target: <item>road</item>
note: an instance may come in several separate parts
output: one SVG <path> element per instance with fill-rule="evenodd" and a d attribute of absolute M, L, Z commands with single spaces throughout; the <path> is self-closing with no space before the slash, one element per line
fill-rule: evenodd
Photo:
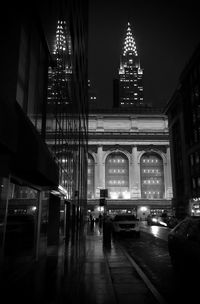
<path fill-rule="evenodd" d="M 118 237 L 116 241 L 120 243 L 127 252 L 134 260 L 139 266 L 154 285 L 166 301 L 168 304 L 175 303 L 179 303 L 187 300 L 191 302 L 193 296 L 194 298 L 197 292 L 195 289 L 195 278 L 188 277 L 184 270 L 180 273 L 175 272 L 171 264 L 170 255 L 169 257 L 167 242 L 167 236 L 170 230 L 169 228 L 156 226 L 150 226 L 142 225 L 141 230 L 141 238 L 127 237 Z"/>
<path fill-rule="evenodd" d="M 168 234 L 171 229 L 167 227 L 157 226 L 156 225 L 150 226 L 147 225 L 146 222 L 141 222 L 141 230 L 154 236 L 155 237 L 159 238 L 163 240 L 167 241 L 168 235 Z"/>

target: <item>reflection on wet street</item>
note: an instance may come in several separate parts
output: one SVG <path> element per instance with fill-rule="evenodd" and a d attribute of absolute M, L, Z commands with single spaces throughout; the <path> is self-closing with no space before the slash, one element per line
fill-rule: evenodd
<path fill-rule="evenodd" d="M 105 264 L 102 243 L 102 236 L 103 228 L 98 226 L 94 223 L 88 223 L 80 235 L 74 235 L 75 239 L 72 245 L 71 239 L 65 244 L 64 261 L 64 271 L 62 275 L 62 286 L 59 298 L 61 303 L 108 303 L 113 296 L 110 292 L 110 283 L 107 279 L 108 275 L 107 265 Z M 95 234 L 95 242 L 93 240 Z"/>
<path fill-rule="evenodd" d="M 168 233 L 168 228 L 156 226 L 148 227 L 150 226 L 142 227 L 142 231 L 140 239 L 134 239 L 130 237 L 125 238 L 119 238 L 118 242 L 119 241 L 127 251 L 130 255 L 134 259 L 151 281 L 164 298 L 169 304 L 174 303 L 185 303 L 186 299 L 190 303 L 192 303 L 196 295 L 196 290 L 198 290 L 198 280 L 192 275 L 187 272 L 184 268 L 179 272 L 173 268 L 169 254 L 167 241 L 166 241 Z"/>
<path fill-rule="evenodd" d="M 166 241 L 167 241 L 168 235 L 168 234 L 171 229 L 167 227 L 165 227 L 154 225 L 148 226 L 146 222 L 142 222 L 140 224 L 141 226 L 141 230 L 145 232 L 149 233 L 156 237 L 160 238 Z"/>
<path fill-rule="evenodd" d="M 129 235 L 118 236 L 112 237 L 110 226 L 102 223 L 88 222 L 83 225 L 78 227 L 74 226 L 70 228 L 65 238 L 61 237 L 59 247 L 55 246 L 49 246 L 45 257 L 36 262 L 30 263 L 30 258 L 18 257 L 10 262 L 6 261 L 7 272 L 1 272 L 2 278 L 0 285 L 2 297 L 5 296 L 4 304 L 15 302 L 34 304 L 62 304 L 67 303 L 72 304 L 76 303 L 81 304 L 123 304 L 136 303 L 152 304 L 157 303 L 157 301 L 127 257 L 124 253 L 124 248 L 142 270 L 159 292 L 169 304 L 173 303 L 173 300 L 186 299 L 190 300 L 197 290 L 197 285 L 195 279 L 187 274 L 183 268 L 181 276 L 174 272 L 168 251 L 167 242 L 168 228 L 156 226 L 148 226 L 141 222 L 141 235 L 139 239 Z"/>
<path fill-rule="evenodd" d="M 65 268 L 65 273 L 63 274 L 62 287 L 62 303 L 89 303 L 93 304 L 98 303 L 103 304 L 122 303 L 147 303 L 151 304 L 155 303 L 155 300 L 146 286 L 132 267 L 130 263 L 121 250 L 113 241 L 111 237 L 111 232 L 107 226 L 96 223 L 88 223 L 85 228 L 84 238 L 80 239 L 82 243 L 80 241 L 80 247 L 75 249 L 81 253 L 78 260 L 74 251 L 65 255 L 65 266 L 67 263 L 67 269 Z M 70 253 L 72 259 L 69 264 L 69 257 Z"/>

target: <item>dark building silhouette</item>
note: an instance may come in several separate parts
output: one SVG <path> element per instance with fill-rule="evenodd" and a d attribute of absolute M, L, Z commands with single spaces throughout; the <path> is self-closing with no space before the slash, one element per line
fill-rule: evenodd
<path fill-rule="evenodd" d="M 87 171 L 87 113 L 88 109 L 87 66 L 87 25 L 88 6 L 87 1 L 67 1 L 30 1 L 26 4 L 20 1 L 15 4 L 5 4 L 4 13 L 6 20 L 10 20 L 1 36 L 3 43 L 1 50 L 1 70 L 4 76 L 1 81 L 0 124 L 0 264 L 4 268 L 1 274 L 7 271 L 15 272 L 20 259 L 21 269 L 35 260 L 40 260 L 48 255 L 49 250 L 54 250 L 54 256 L 58 253 L 58 246 L 63 237 L 67 237 L 68 225 L 74 226 L 84 218 L 87 194 L 87 181 L 84 176 Z M 57 25 L 57 36 L 51 31 Z M 6 275 L 1 282 L 6 284 Z M 52 49 L 56 38 L 56 48 Z"/>
<path fill-rule="evenodd" d="M 179 83 L 173 95 L 167 105 L 165 111 L 168 116 L 169 122 L 170 141 L 171 147 L 172 171 L 174 195 L 173 206 L 178 217 L 183 217 L 186 215 L 200 215 L 200 89 L 199 85 L 200 81 L 200 46 L 199 44 L 180 76 Z"/>

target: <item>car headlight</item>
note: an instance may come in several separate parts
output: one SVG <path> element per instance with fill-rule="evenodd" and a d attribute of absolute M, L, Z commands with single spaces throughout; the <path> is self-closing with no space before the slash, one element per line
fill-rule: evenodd
<path fill-rule="evenodd" d="M 168 226 L 167 225 L 165 222 L 161 221 L 159 223 L 164 226 Z"/>

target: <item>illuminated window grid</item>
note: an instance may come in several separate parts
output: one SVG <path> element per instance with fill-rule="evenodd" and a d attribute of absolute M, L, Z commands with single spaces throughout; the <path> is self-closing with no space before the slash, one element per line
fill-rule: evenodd
<path fill-rule="evenodd" d="M 129 181 L 128 160 L 126 156 L 121 153 L 112 153 L 107 157 L 106 162 L 106 188 L 107 188 L 111 191 L 119 192 L 119 194 L 126 190 L 128 191 Z"/>
<path fill-rule="evenodd" d="M 154 153 L 149 154 L 148 152 L 148 154 L 144 154 L 142 158 L 141 159 L 141 194 L 143 198 L 152 199 L 154 199 L 163 198 L 164 192 L 164 187 L 163 168 L 163 164 L 162 160 L 159 155 L 157 155 Z"/>

